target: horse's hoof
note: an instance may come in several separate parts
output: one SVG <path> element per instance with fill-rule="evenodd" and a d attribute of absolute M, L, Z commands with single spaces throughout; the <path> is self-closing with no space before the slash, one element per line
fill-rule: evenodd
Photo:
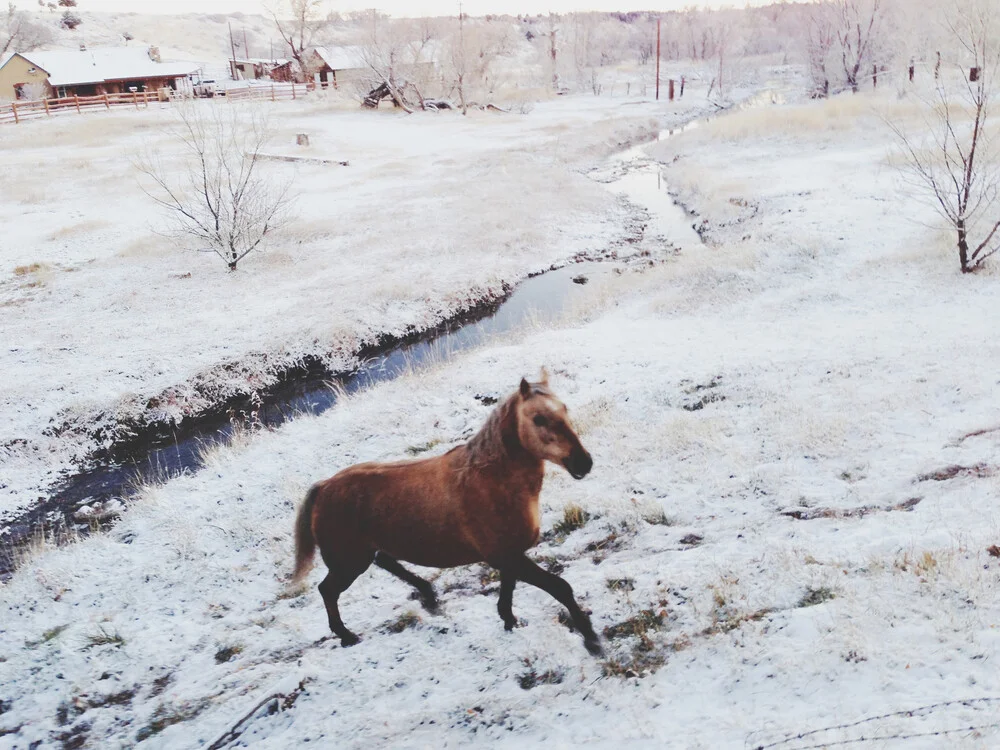
<path fill-rule="evenodd" d="M 584 641 L 585 647 L 591 655 L 598 657 L 603 656 L 604 652 L 599 640 L 595 639 L 588 639 Z"/>
<path fill-rule="evenodd" d="M 345 648 L 348 647 L 353 646 L 360 642 L 360 637 L 352 633 L 341 637 L 341 646 Z"/>
<path fill-rule="evenodd" d="M 516 628 L 524 627 L 528 624 L 526 620 L 520 618 L 516 618 L 511 620 L 505 620 L 504 623 L 505 631 L 509 632 Z"/>
<path fill-rule="evenodd" d="M 422 605 L 426 612 L 433 615 L 436 615 L 440 613 L 440 608 L 438 600 L 435 598 L 422 600 Z"/>

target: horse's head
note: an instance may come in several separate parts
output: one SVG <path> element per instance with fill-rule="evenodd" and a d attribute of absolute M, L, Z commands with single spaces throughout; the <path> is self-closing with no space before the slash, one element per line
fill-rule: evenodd
<path fill-rule="evenodd" d="M 531 384 L 525 379 L 521 379 L 519 397 L 516 404 L 518 420 L 518 436 L 523 447 L 530 453 L 538 458 L 563 466 L 576 479 L 581 479 L 589 473 L 593 465 L 593 460 L 581 443 L 569 420 L 566 406 L 549 390 L 547 374 L 543 368 L 541 380 Z"/>

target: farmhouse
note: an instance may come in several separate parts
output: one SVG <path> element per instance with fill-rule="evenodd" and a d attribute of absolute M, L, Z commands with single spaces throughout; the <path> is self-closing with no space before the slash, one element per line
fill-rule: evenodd
<path fill-rule="evenodd" d="M 198 71 L 198 66 L 191 63 L 161 63 L 158 48 L 97 48 L 89 50 L 82 47 L 78 50 L 14 53 L 0 64 L 0 99 L 35 99 L 78 95 L 87 96 L 134 91 L 154 91 L 165 89 L 186 91 L 190 85 L 188 76 Z"/>

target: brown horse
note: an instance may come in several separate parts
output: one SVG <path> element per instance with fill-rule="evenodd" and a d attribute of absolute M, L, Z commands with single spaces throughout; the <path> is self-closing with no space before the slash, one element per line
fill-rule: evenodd
<path fill-rule="evenodd" d="M 296 564 L 293 580 L 298 581 L 309 571 L 317 544 L 330 572 L 318 586 L 327 610 L 330 627 L 345 647 L 357 643 L 358 637 L 344 626 L 338 607 L 338 597 L 373 563 L 415 587 L 428 611 L 436 610 L 437 600 L 433 585 L 400 565 L 399 559 L 424 566 L 451 567 L 484 561 L 501 571 L 498 611 L 508 632 L 518 623 L 512 612 L 512 597 L 517 579 L 543 589 L 567 608 L 590 653 L 601 654 L 601 645 L 588 617 L 576 603 L 571 586 L 565 580 L 536 566 L 524 553 L 539 540 L 539 498 L 546 460 L 562 466 L 576 479 L 584 478 L 594 464 L 569 422 L 566 407 L 551 393 L 544 370 L 540 382 L 531 384 L 522 378 L 519 389 L 490 414 L 482 430 L 466 443 L 434 458 L 392 463 L 366 463 L 352 466 L 311 488 L 299 510 L 295 524 Z"/>

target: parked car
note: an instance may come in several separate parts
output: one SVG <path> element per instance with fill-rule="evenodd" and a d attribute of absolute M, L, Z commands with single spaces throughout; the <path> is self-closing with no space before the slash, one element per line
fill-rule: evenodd
<path fill-rule="evenodd" d="M 196 97 L 211 98 L 218 95 L 225 96 L 225 89 L 217 84 L 214 79 L 206 79 L 194 83 L 192 89 L 193 93 Z"/>

